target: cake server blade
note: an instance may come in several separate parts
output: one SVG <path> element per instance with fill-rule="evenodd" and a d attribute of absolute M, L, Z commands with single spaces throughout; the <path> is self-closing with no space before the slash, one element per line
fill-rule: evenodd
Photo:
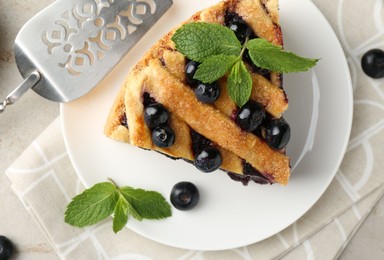
<path fill-rule="evenodd" d="M 124 56 L 172 5 L 172 0 L 57 0 L 26 23 L 16 37 L 14 48 L 16 63 L 22 76 L 25 80 L 0 103 L 0 112 L 4 111 L 6 106 L 17 101 L 22 94 L 31 88 L 37 93 L 43 97 L 56 102 L 67 102 L 78 98 L 86 94 L 98 84 L 115 66 Z"/>

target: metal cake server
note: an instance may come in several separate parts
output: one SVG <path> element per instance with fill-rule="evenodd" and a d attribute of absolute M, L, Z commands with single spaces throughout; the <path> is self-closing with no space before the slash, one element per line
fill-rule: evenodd
<path fill-rule="evenodd" d="M 16 89 L 12 91 L 0 105 L 0 112 L 4 111 L 7 106 L 17 101 L 21 95 L 31 88 L 43 97 L 56 102 L 67 102 L 78 98 L 86 94 L 98 84 L 115 66 L 136 43 L 172 5 L 172 0 L 57 0 L 39 13 L 26 23 L 16 37 L 14 48 L 16 63 L 21 74 L 25 79 Z"/>

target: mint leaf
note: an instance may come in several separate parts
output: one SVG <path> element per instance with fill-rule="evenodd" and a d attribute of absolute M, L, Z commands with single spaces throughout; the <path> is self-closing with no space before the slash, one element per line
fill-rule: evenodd
<path fill-rule="evenodd" d="M 73 198 L 67 207 L 65 214 L 65 222 L 76 227 L 82 227 L 95 224 L 105 219 L 114 212 L 113 229 L 115 233 L 121 230 L 126 224 L 128 220 L 128 216 L 131 215 L 140 221 L 145 218 L 148 219 L 159 219 L 171 216 L 171 207 L 160 193 L 153 191 L 146 191 L 142 189 L 135 189 L 131 187 L 119 187 L 109 178 L 109 182 L 105 182 L 97 184 Z"/>
<path fill-rule="evenodd" d="M 221 78 L 230 70 L 230 74 L 227 80 L 228 92 L 233 101 L 240 107 L 248 101 L 252 90 L 252 81 L 251 76 L 245 65 L 241 60 L 247 48 L 252 61 L 256 66 L 276 72 L 283 73 L 306 71 L 316 65 L 318 59 L 312 59 L 301 57 L 291 52 L 285 51 L 279 46 L 274 45 L 265 39 L 260 38 L 249 40 L 248 37 L 242 45 L 232 30 L 222 25 L 202 22 L 193 22 L 185 24 L 176 30 L 172 38 L 178 51 L 191 60 L 201 63 L 195 73 L 194 78 L 205 83 L 211 83 Z"/>
<path fill-rule="evenodd" d="M 243 61 L 241 60 L 235 63 L 231 70 L 228 80 L 227 85 L 228 89 L 228 93 L 231 98 L 237 105 L 237 106 L 242 107 L 249 99 L 251 94 L 252 88 L 252 79 L 249 72 L 246 67 Z"/>
<path fill-rule="evenodd" d="M 200 62 L 211 56 L 221 54 L 239 56 L 241 51 L 241 45 L 233 31 L 228 28 L 221 25 L 202 22 L 196 22 L 192 23 L 188 23 L 177 29 L 172 38 L 176 46 L 177 50 L 190 59 L 195 61 Z"/>
<path fill-rule="evenodd" d="M 128 219 L 128 212 L 129 204 L 121 194 L 119 194 L 119 197 L 114 210 L 113 229 L 114 232 L 116 233 L 122 229 L 127 223 Z"/>
<path fill-rule="evenodd" d="M 194 78 L 201 81 L 205 83 L 211 83 L 219 79 L 225 75 L 239 59 L 239 57 L 235 56 L 228 56 L 220 54 L 221 55 L 215 55 L 208 58 L 203 61 L 199 66 L 194 76 Z"/>
<path fill-rule="evenodd" d="M 257 66 L 277 72 L 284 73 L 306 71 L 317 64 L 318 59 L 310 59 L 301 57 L 291 52 L 284 51 L 280 46 L 274 45 L 267 40 L 260 38 L 250 40 L 245 47 L 249 50 L 249 54 L 253 63 Z"/>
<path fill-rule="evenodd" d="M 128 202 L 141 218 L 150 219 L 160 219 L 165 218 L 171 216 L 171 208 L 162 195 L 157 192 L 153 191 L 146 191 L 142 189 L 135 189 L 131 187 L 121 187 L 120 191 Z"/>
<path fill-rule="evenodd" d="M 116 187 L 112 184 L 108 182 L 104 182 L 95 185 L 89 189 L 78 195 L 71 201 L 67 207 L 65 214 L 65 222 L 74 226 L 81 227 L 92 225 L 101 221 L 105 219 L 112 214 L 115 208 L 116 203 L 118 199 L 118 195 L 116 191 Z"/>

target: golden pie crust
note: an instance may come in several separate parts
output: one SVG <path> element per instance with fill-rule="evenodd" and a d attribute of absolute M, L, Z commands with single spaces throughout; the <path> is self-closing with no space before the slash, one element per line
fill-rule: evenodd
<path fill-rule="evenodd" d="M 203 104 L 197 100 L 192 89 L 186 83 L 184 70 L 186 63 L 186 58 L 176 50 L 171 38 L 178 26 L 162 38 L 151 48 L 131 70 L 125 82 L 119 91 L 112 107 L 105 126 L 104 132 L 108 137 L 146 149 L 155 150 L 172 157 L 193 161 L 194 157 L 192 151 L 191 128 L 213 142 L 220 152 L 223 160 L 221 169 L 228 172 L 243 175 L 244 160 L 272 182 L 276 182 L 284 185 L 288 183 L 290 172 L 289 159 L 284 152 L 271 149 L 264 140 L 253 134 L 240 129 L 231 117 L 237 108 L 235 104 L 228 95 L 226 89 L 226 77 L 219 80 L 221 92 L 219 99 L 213 104 Z M 283 42 L 281 30 L 279 25 L 278 0 L 225 0 L 211 7 L 196 13 L 184 23 L 200 21 L 223 24 L 226 12 L 237 13 L 251 27 L 256 35 L 269 41 L 276 45 L 282 46 Z M 170 148 L 161 148 L 154 145 L 151 139 L 151 132 L 144 122 L 144 116 L 143 93 L 149 93 L 151 97 L 168 109 L 171 114 L 170 126 L 175 132 L 175 142 Z M 253 88 L 251 98 L 264 106 L 266 111 L 273 117 L 281 117 L 289 105 L 284 91 L 281 86 L 281 75 L 272 71 L 270 79 L 252 72 Z M 124 120 L 128 124 L 121 124 Z"/>

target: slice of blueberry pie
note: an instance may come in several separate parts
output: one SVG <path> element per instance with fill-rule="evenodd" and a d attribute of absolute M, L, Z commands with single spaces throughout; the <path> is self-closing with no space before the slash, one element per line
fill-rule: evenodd
<path fill-rule="evenodd" d="M 285 153 L 285 147 L 289 141 L 290 129 L 282 116 L 289 104 L 282 86 L 282 74 L 254 65 L 252 53 L 241 47 L 240 62 L 236 59 L 236 55 L 224 51 L 227 56 L 220 54 L 221 49 L 217 48 L 216 56 L 227 57 L 228 69 L 216 80 L 201 81 L 195 75 L 202 61 L 201 59 L 192 59 L 177 48 L 173 37 L 178 29 L 187 24 L 214 24 L 230 30 L 241 46 L 253 39 L 264 39 L 276 46 L 282 46 L 283 40 L 279 23 L 278 0 L 225 0 L 212 7 L 202 10 L 160 39 L 131 70 L 112 107 L 105 128 L 105 134 L 110 138 L 150 150 L 155 150 L 173 158 L 181 158 L 192 163 L 203 172 L 211 172 L 217 169 L 225 171 L 233 180 L 240 181 L 245 185 L 252 181 L 263 184 L 276 182 L 284 185 L 288 183 L 290 172 L 290 162 Z M 229 84 L 241 85 L 244 68 L 250 76 L 245 76 L 251 87 L 245 102 L 240 105 L 233 98 L 233 89 L 229 88 Z M 216 70 L 214 65 L 211 70 Z M 230 76 L 229 70 L 233 71 Z"/>

